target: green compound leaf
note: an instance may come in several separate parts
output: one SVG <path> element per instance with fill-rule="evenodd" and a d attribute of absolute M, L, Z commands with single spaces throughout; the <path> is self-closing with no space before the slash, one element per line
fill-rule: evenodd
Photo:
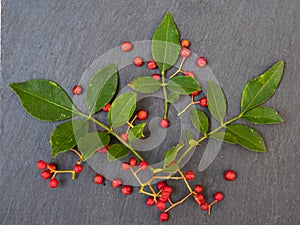
<path fill-rule="evenodd" d="M 208 89 L 207 93 L 208 105 L 209 110 L 213 116 L 219 123 L 223 123 L 224 118 L 226 114 L 226 110 L 227 108 L 226 103 L 226 99 L 224 94 L 221 88 L 218 84 L 213 81 L 209 80 L 211 81 L 208 81 Z"/>
<path fill-rule="evenodd" d="M 88 110 L 91 115 L 96 113 L 96 112 L 101 110 L 104 106 L 108 104 L 109 102 L 113 97 L 117 89 L 118 83 L 118 72 L 117 65 L 115 64 L 111 64 L 96 72 L 90 80 L 87 88 L 86 103 Z"/>
<path fill-rule="evenodd" d="M 228 132 L 217 132 L 209 136 L 211 137 L 218 140 L 223 141 L 230 144 L 236 144 L 237 142 L 236 138 L 230 133 Z"/>
<path fill-rule="evenodd" d="M 230 134 L 236 138 L 236 143 L 249 150 L 257 152 L 265 152 L 266 150 L 265 144 L 263 139 L 259 133 L 253 129 L 245 125 L 239 124 L 231 124 L 233 125 L 229 125 L 226 127 L 226 131 L 230 132 Z"/>
<path fill-rule="evenodd" d="M 168 81 L 166 87 L 171 91 L 174 93 L 185 95 L 187 95 L 192 94 L 195 90 L 200 91 L 201 89 L 198 82 L 193 78 L 188 76 L 176 76 Z"/>
<path fill-rule="evenodd" d="M 168 11 L 164 18 L 158 27 L 155 31 L 152 40 L 152 55 L 162 73 L 166 71 L 175 64 L 178 58 L 181 47 L 180 44 L 180 39 L 178 31 L 176 25 L 172 16 Z"/>
<path fill-rule="evenodd" d="M 85 161 L 87 160 L 94 155 L 94 154 L 98 149 L 107 145 L 110 141 L 110 136 L 108 133 L 104 132 L 91 132 L 86 134 L 81 138 L 79 139 L 78 144 L 79 151 L 82 153 L 83 158 Z"/>
<path fill-rule="evenodd" d="M 68 121 L 58 125 L 52 133 L 50 137 L 50 145 L 52 149 L 52 155 L 54 158 L 60 153 L 65 152 L 73 148 L 77 145 L 77 140 L 78 140 L 88 132 L 89 126 L 89 122 L 86 120 L 71 120 L 73 121 Z"/>
<path fill-rule="evenodd" d="M 263 103 L 271 97 L 275 92 L 280 82 L 282 75 L 283 75 L 284 63 L 283 61 L 279 61 L 271 67 L 271 68 L 261 75 L 248 82 L 245 87 L 242 94 L 241 107 L 241 112 L 242 114 L 251 109 Z"/>
<path fill-rule="evenodd" d="M 138 92 L 143 93 L 152 93 L 156 91 L 161 87 L 161 83 L 151 77 L 144 76 L 140 76 L 142 77 L 139 77 L 128 84 L 132 89 Z"/>
<path fill-rule="evenodd" d="M 136 107 L 136 98 L 137 94 L 133 92 L 129 92 L 120 95 L 114 100 L 110 108 L 108 115 L 108 119 L 110 124 L 112 128 L 115 128 L 124 125 L 132 116 Z"/>
<path fill-rule="evenodd" d="M 176 159 L 176 158 L 178 151 L 184 147 L 184 143 L 179 143 L 181 144 L 178 144 L 170 149 L 164 153 L 164 168 L 165 168 Z"/>
<path fill-rule="evenodd" d="M 209 125 L 208 118 L 204 112 L 200 110 L 193 108 L 191 108 L 190 113 L 190 117 L 193 124 L 196 129 L 203 134 L 205 134 L 207 132 Z"/>
<path fill-rule="evenodd" d="M 129 143 L 132 143 L 136 140 L 142 137 L 143 135 L 144 128 L 146 125 L 146 123 L 141 123 L 143 124 L 138 124 L 134 126 L 134 127 L 129 130 L 128 135 L 128 139 Z"/>
<path fill-rule="evenodd" d="M 245 113 L 242 117 L 243 118 L 248 121 L 255 124 L 273 124 L 280 123 L 284 121 L 278 113 L 274 109 L 266 107 L 261 106 L 252 109 Z"/>
<path fill-rule="evenodd" d="M 25 82 L 17 83 L 13 83 L 9 84 L 10 88 L 16 93 L 20 100 L 25 110 L 32 116 L 37 119 L 47 121 L 55 121 L 64 120 L 70 118 L 78 112 L 70 99 L 63 89 L 57 84 L 51 81 L 47 80 L 37 79 L 29 80 Z"/>
<path fill-rule="evenodd" d="M 126 147 L 124 145 L 118 144 L 115 144 L 111 145 L 108 149 L 107 158 L 110 162 L 124 157 L 128 155 L 130 150 Z"/>
<path fill-rule="evenodd" d="M 177 93 L 172 92 L 172 93 L 169 94 L 167 98 L 168 102 L 172 104 L 176 103 L 177 102 L 178 102 L 180 95 Z"/>

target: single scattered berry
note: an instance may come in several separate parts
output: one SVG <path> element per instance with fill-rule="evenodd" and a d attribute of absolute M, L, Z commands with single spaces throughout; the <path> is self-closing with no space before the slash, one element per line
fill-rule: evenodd
<path fill-rule="evenodd" d="M 130 169 L 130 166 L 128 162 L 122 162 L 121 165 L 121 169 L 124 171 L 126 171 Z"/>
<path fill-rule="evenodd" d="M 43 170 L 47 168 L 47 163 L 45 161 L 41 160 L 40 160 L 36 163 L 36 167 L 40 170 Z"/>
<path fill-rule="evenodd" d="M 83 169 L 82 165 L 78 164 L 75 164 L 73 168 L 74 172 L 77 174 L 81 173 Z"/>
<path fill-rule="evenodd" d="M 133 60 L 134 65 L 140 67 L 138 66 L 142 66 L 143 62 L 143 58 L 141 57 L 135 57 Z"/>
<path fill-rule="evenodd" d="M 188 180 L 193 180 L 195 177 L 195 175 L 193 171 L 187 171 L 185 174 L 185 178 Z"/>
<path fill-rule="evenodd" d="M 207 59 L 203 57 L 199 57 L 198 59 L 197 57 L 196 63 L 200 68 L 201 66 L 201 68 L 205 66 L 207 62 L 206 60 Z"/>
<path fill-rule="evenodd" d="M 52 188 L 56 188 L 57 187 L 59 182 L 58 181 L 58 180 L 54 178 L 50 180 L 49 183 L 49 187 Z"/>
<path fill-rule="evenodd" d="M 203 189 L 204 188 L 200 185 L 195 185 L 194 190 L 195 192 L 199 194 L 202 193 Z"/>
<path fill-rule="evenodd" d="M 214 195 L 214 199 L 217 201 L 222 201 L 224 197 L 223 193 L 221 192 L 216 192 Z"/>
<path fill-rule="evenodd" d="M 126 142 L 128 141 L 128 134 L 124 133 L 123 133 L 121 134 L 120 135 L 121 139 Z"/>
<path fill-rule="evenodd" d="M 123 42 L 121 46 L 121 50 L 124 52 L 129 52 L 132 48 L 132 44 L 129 42 Z"/>
<path fill-rule="evenodd" d="M 111 104 L 109 103 L 103 107 L 102 110 L 102 111 L 107 112 L 111 109 L 110 108 Z"/>
<path fill-rule="evenodd" d="M 143 110 L 140 110 L 137 114 L 137 118 L 140 120 L 146 120 L 148 118 L 148 114 L 147 111 Z"/>
<path fill-rule="evenodd" d="M 205 107 L 207 107 L 207 99 L 208 98 L 205 97 L 201 98 L 199 102 L 200 106 Z"/>
<path fill-rule="evenodd" d="M 180 51 L 180 53 L 181 57 L 186 58 L 190 57 L 191 52 L 190 49 L 186 48 L 187 47 L 182 47 Z"/>
<path fill-rule="evenodd" d="M 51 163 L 46 166 L 51 170 L 56 170 L 56 168 L 57 168 L 55 164 Z"/>
<path fill-rule="evenodd" d="M 162 189 L 164 193 L 165 192 L 172 193 L 173 189 L 171 186 L 166 185 L 166 187 L 165 185 Z"/>
<path fill-rule="evenodd" d="M 100 153 L 107 153 L 108 152 L 108 148 L 111 146 L 107 145 L 104 147 L 100 147 L 97 151 Z"/>
<path fill-rule="evenodd" d="M 193 92 L 192 95 L 193 96 L 197 96 L 199 94 L 199 90 L 198 92 L 197 90 Z"/>
<path fill-rule="evenodd" d="M 80 95 L 81 94 L 83 89 L 82 86 L 78 85 L 75 85 L 72 89 L 72 93 L 75 95 Z"/>
<path fill-rule="evenodd" d="M 102 184 L 104 181 L 104 177 L 102 175 L 98 174 L 96 176 L 95 174 L 94 181 L 96 184 Z"/>
<path fill-rule="evenodd" d="M 51 176 L 50 170 L 45 170 L 41 172 L 40 176 L 44 179 L 49 179 Z"/>
<path fill-rule="evenodd" d="M 163 222 L 167 221 L 169 217 L 169 214 L 166 212 L 162 212 L 160 215 L 160 221 Z"/>
<path fill-rule="evenodd" d="M 153 70 L 157 68 L 156 62 L 154 60 L 150 60 L 149 62 L 148 60 L 147 67 L 151 70 Z"/>
<path fill-rule="evenodd" d="M 154 74 L 153 73 L 152 78 L 158 81 L 160 81 L 161 78 L 159 74 Z"/>
<path fill-rule="evenodd" d="M 183 47 L 187 47 L 185 48 L 189 47 L 190 43 L 188 40 L 184 39 L 182 40 L 181 41 L 181 46 Z"/>
<path fill-rule="evenodd" d="M 188 71 L 183 74 L 186 76 L 188 76 L 194 78 L 195 76 L 193 72 L 189 71 Z"/>
<path fill-rule="evenodd" d="M 161 181 L 157 183 L 157 187 L 159 191 L 160 190 L 167 185 L 166 182 L 162 181 Z"/>
<path fill-rule="evenodd" d="M 122 184 L 122 180 L 118 178 L 117 178 L 113 180 L 112 183 L 113 188 L 119 188 Z"/>
<path fill-rule="evenodd" d="M 128 185 L 124 185 L 122 188 L 122 190 L 121 190 L 124 195 L 130 195 L 132 191 L 132 187 Z"/>
<path fill-rule="evenodd" d="M 162 201 L 157 201 L 156 205 L 157 209 L 162 210 L 164 210 L 166 205 L 166 203 Z"/>
<path fill-rule="evenodd" d="M 207 211 L 209 207 L 210 206 L 206 203 L 202 203 L 204 204 L 201 204 L 200 208 L 204 211 Z"/>
<path fill-rule="evenodd" d="M 148 163 L 146 161 L 142 161 L 141 163 L 140 161 L 139 168 L 142 170 L 147 170 L 148 166 Z"/>
<path fill-rule="evenodd" d="M 234 181 L 236 178 L 236 173 L 235 172 L 231 170 L 227 170 L 224 174 L 224 176 L 225 180 L 232 181 Z"/>
<path fill-rule="evenodd" d="M 156 203 L 155 202 L 153 198 L 154 197 L 148 197 L 146 201 L 146 203 L 148 206 L 152 206 Z"/>
<path fill-rule="evenodd" d="M 162 119 L 160 122 L 160 126 L 161 128 L 165 128 L 169 127 L 169 121 L 166 119 Z"/>
<path fill-rule="evenodd" d="M 134 166 L 133 167 L 137 166 L 137 159 L 133 157 L 132 156 L 129 160 L 129 161 L 130 166 Z"/>

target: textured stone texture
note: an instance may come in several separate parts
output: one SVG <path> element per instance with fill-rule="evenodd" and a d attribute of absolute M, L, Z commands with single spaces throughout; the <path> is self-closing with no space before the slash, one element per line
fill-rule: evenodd
<path fill-rule="evenodd" d="M 39 159 L 51 159 L 48 137 L 56 124 L 37 121 L 24 112 L 15 95 L 8 87 L 8 83 L 37 78 L 51 79 L 62 85 L 70 93 L 73 85 L 78 82 L 83 72 L 97 57 L 126 40 L 148 40 L 168 9 L 174 17 L 182 36 L 191 40 L 193 51 L 208 58 L 210 67 L 223 87 L 228 98 L 229 116 L 235 115 L 239 109 L 240 93 L 248 80 L 264 71 L 279 59 L 286 61 L 285 73 L 278 90 L 274 97 L 266 105 L 276 108 L 285 120 L 285 124 L 256 127 L 264 136 L 268 150 L 267 154 L 254 154 L 239 147 L 225 144 L 215 161 L 205 172 L 197 173 L 197 179 L 192 183 L 201 182 L 206 186 L 205 193 L 210 196 L 217 190 L 222 190 L 226 195 L 225 201 L 213 208 L 212 216 L 207 217 L 191 200 L 171 211 L 171 220 L 166 224 L 283 225 L 300 225 L 299 165 L 299 135 L 300 131 L 299 112 L 300 108 L 299 97 L 300 13 L 300 4 L 298 0 L 212 1 L 144 1 L 91 1 L 3 0 L 2 5 L 2 73 L 3 85 L 1 89 L 2 101 L 0 181 L 0 224 L 101 224 L 105 225 L 122 224 L 159 224 L 157 210 L 144 206 L 145 197 L 137 194 L 125 197 L 109 186 L 98 186 L 93 184 L 92 178 L 95 173 L 88 165 L 84 165 L 84 172 L 73 182 L 67 176 L 61 177 L 61 186 L 56 190 L 50 190 L 47 183 L 40 179 L 34 163 Z M 222 179 L 222 174 L 228 167 L 238 171 L 238 179 L 230 184 Z M 72 154 L 65 154 L 52 161 L 65 167 L 71 167 L 75 158 Z M 192 169 L 197 166 L 199 159 L 195 157 L 184 169 Z M 184 193 L 185 189 L 176 186 L 176 191 Z M 136 70 L 128 68 L 128 74 Z M 169 132 L 177 133 L 174 129 Z"/>

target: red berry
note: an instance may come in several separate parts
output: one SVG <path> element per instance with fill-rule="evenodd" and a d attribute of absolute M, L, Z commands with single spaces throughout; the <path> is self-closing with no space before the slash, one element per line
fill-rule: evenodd
<path fill-rule="evenodd" d="M 46 166 L 51 170 L 56 170 L 56 168 L 57 168 L 55 164 L 51 163 Z"/>
<path fill-rule="evenodd" d="M 107 112 L 111 109 L 110 108 L 111 104 L 109 103 L 103 107 L 102 110 L 102 111 Z"/>
<path fill-rule="evenodd" d="M 58 180 L 54 178 L 50 180 L 49 183 L 50 188 L 56 188 L 57 187 L 59 182 L 58 181 Z"/>
<path fill-rule="evenodd" d="M 207 211 L 209 207 L 210 206 L 206 203 L 202 203 L 204 204 L 200 204 L 202 205 L 200 206 L 203 211 Z"/>
<path fill-rule="evenodd" d="M 154 74 L 153 73 L 152 78 L 158 81 L 160 81 L 161 78 L 159 74 Z"/>
<path fill-rule="evenodd" d="M 223 193 L 221 192 L 216 192 L 214 195 L 214 199 L 217 201 L 222 201 L 224 197 Z"/>
<path fill-rule="evenodd" d="M 104 147 L 100 147 L 97 151 L 100 153 L 107 153 L 108 149 L 108 148 L 111 146 L 107 145 Z"/>
<path fill-rule="evenodd" d="M 162 189 L 164 193 L 165 192 L 172 193 L 173 189 L 171 186 L 166 185 L 166 187 L 165 185 Z"/>
<path fill-rule="evenodd" d="M 157 68 L 156 62 L 154 60 L 150 60 L 149 62 L 148 60 L 147 67 L 151 70 L 153 70 Z"/>
<path fill-rule="evenodd" d="M 142 170 L 147 170 L 148 166 L 148 163 L 146 161 L 142 161 L 141 163 L 140 161 L 139 168 Z"/>
<path fill-rule="evenodd" d="M 81 173 L 83 169 L 82 165 L 78 164 L 75 164 L 73 168 L 74 172 L 77 174 Z"/>
<path fill-rule="evenodd" d="M 160 194 L 162 195 L 159 197 L 159 201 L 167 202 L 170 197 L 170 194 L 172 193 L 164 191 Z"/>
<path fill-rule="evenodd" d="M 80 95 L 81 94 L 83 89 L 82 86 L 78 85 L 75 85 L 72 89 L 72 93 L 75 95 Z"/>
<path fill-rule="evenodd" d="M 188 71 L 184 73 L 185 76 L 189 76 L 193 78 L 195 77 L 194 73 L 190 71 Z"/>
<path fill-rule="evenodd" d="M 180 51 L 180 53 L 181 57 L 186 58 L 190 57 L 191 52 L 190 49 L 186 48 L 187 47 L 182 47 Z"/>
<path fill-rule="evenodd" d="M 128 162 L 122 162 L 121 167 L 122 170 L 125 171 L 129 170 L 130 166 Z"/>
<path fill-rule="evenodd" d="M 148 115 L 147 111 L 143 110 L 141 110 L 137 113 L 137 117 L 139 120 L 143 120 L 147 119 Z"/>
<path fill-rule="evenodd" d="M 162 181 L 161 181 L 157 183 L 157 187 L 159 191 L 160 190 L 167 185 L 166 182 Z"/>
<path fill-rule="evenodd" d="M 225 180 L 232 181 L 234 181 L 236 178 L 236 173 L 235 172 L 231 170 L 227 170 L 224 174 L 224 176 Z"/>
<path fill-rule="evenodd" d="M 146 201 L 146 204 L 149 206 L 151 206 L 155 204 L 155 202 L 153 198 L 152 197 L 148 197 Z"/>
<path fill-rule="evenodd" d="M 187 171 L 185 174 L 185 178 L 188 180 L 192 180 L 196 177 L 195 176 L 193 171 Z"/>
<path fill-rule="evenodd" d="M 160 215 L 160 221 L 163 222 L 167 221 L 169 217 L 169 214 L 166 212 L 162 212 Z"/>
<path fill-rule="evenodd" d="M 132 48 L 132 44 L 129 42 L 123 42 L 121 46 L 121 50 L 124 52 L 129 52 Z"/>
<path fill-rule="evenodd" d="M 133 157 L 132 156 L 129 160 L 129 161 L 130 166 L 134 166 L 133 167 L 137 166 L 137 159 Z"/>
<path fill-rule="evenodd" d="M 123 132 L 120 136 L 123 141 L 127 142 L 128 140 L 128 134 L 124 133 Z"/>
<path fill-rule="evenodd" d="M 207 99 L 208 98 L 205 97 L 201 98 L 199 102 L 200 106 L 205 107 L 207 107 Z"/>
<path fill-rule="evenodd" d="M 199 90 L 198 92 L 197 90 L 193 92 L 192 95 L 193 96 L 197 96 L 199 94 Z"/>
<path fill-rule="evenodd" d="M 188 40 L 184 39 L 182 40 L 181 41 L 181 46 L 184 47 L 189 47 L 190 43 Z"/>
<path fill-rule="evenodd" d="M 132 191 L 132 187 L 128 185 L 124 185 L 122 188 L 122 190 L 121 190 L 124 195 L 130 195 Z"/>
<path fill-rule="evenodd" d="M 121 186 L 122 184 L 122 180 L 118 178 L 114 179 L 112 182 L 112 186 L 115 188 L 117 188 Z"/>
<path fill-rule="evenodd" d="M 36 167 L 40 170 L 43 170 L 47 168 L 47 163 L 45 161 L 41 160 L 40 160 L 36 163 Z"/>
<path fill-rule="evenodd" d="M 205 200 L 205 199 L 204 195 L 200 194 L 197 194 L 195 197 L 195 198 L 196 203 L 200 204 L 198 203 L 203 204 Z"/>
<path fill-rule="evenodd" d="M 197 58 L 196 63 L 200 68 L 201 66 L 201 68 L 205 66 L 207 61 L 206 62 L 206 58 L 202 57 L 198 57 L 200 58 Z"/>
<path fill-rule="evenodd" d="M 164 210 L 164 209 L 166 205 L 166 203 L 162 201 L 157 201 L 156 206 L 159 210 Z"/>
<path fill-rule="evenodd" d="M 51 176 L 50 170 L 43 170 L 45 171 L 41 172 L 40 176 L 44 179 L 49 179 Z"/>
<path fill-rule="evenodd" d="M 194 188 L 194 191 L 199 194 L 202 193 L 203 189 L 204 188 L 200 185 L 196 185 Z"/>
<path fill-rule="evenodd" d="M 134 65 L 140 67 L 138 66 L 142 66 L 143 62 L 143 58 L 141 57 L 135 57 L 133 60 Z"/>
<path fill-rule="evenodd" d="M 95 174 L 94 181 L 96 184 L 102 184 L 104 181 L 104 177 L 102 175 L 98 174 L 96 176 Z"/>
<path fill-rule="evenodd" d="M 160 126 L 161 128 L 165 128 L 169 127 L 169 121 L 166 119 L 162 119 L 160 122 Z"/>

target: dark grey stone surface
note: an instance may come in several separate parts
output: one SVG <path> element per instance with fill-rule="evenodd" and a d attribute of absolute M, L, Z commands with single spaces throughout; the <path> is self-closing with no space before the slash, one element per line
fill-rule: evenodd
<path fill-rule="evenodd" d="M 70 93 L 72 86 L 78 82 L 83 72 L 96 58 L 124 41 L 149 40 L 166 11 L 170 11 L 174 17 L 182 36 L 191 40 L 193 51 L 208 58 L 209 65 L 227 94 L 229 107 L 228 114 L 232 116 L 238 113 L 240 94 L 246 82 L 253 77 L 263 72 L 279 59 L 286 62 L 284 76 L 276 94 L 266 105 L 276 108 L 285 120 L 284 124 L 269 126 L 255 126 L 265 139 L 268 150 L 267 154 L 257 154 L 244 150 L 240 147 L 224 144 L 217 158 L 205 172 L 197 173 L 197 178 L 192 183 L 201 182 L 205 187 L 205 194 L 211 196 L 216 190 L 222 190 L 226 196 L 225 200 L 213 208 L 212 216 L 207 216 L 191 200 L 171 211 L 171 219 L 165 224 L 284 225 L 300 225 L 299 164 L 299 113 L 300 29 L 300 4 L 299 0 L 211 1 L 107 1 L 39 1 L 3 0 L 2 5 L 2 66 L 1 109 L 2 115 L 1 128 L 0 195 L 0 224 L 101 224 L 105 225 L 126 224 L 160 224 L 157 209 L 145 207 L 145 197 L 137 194 L 125 197 L 108 185 L 100 186 L 93 184 L 92 180 L 95 173 L 88 165 L 84 165 L 84 172 L 73 182 L 66 176 L 60 177 L 61 186 L 56 190 L 50 190 L 47 183 L 39 178 L 39 173 L 35 167 L 36 161 L 40 159 L 50 160 L 65 167 L 72 167 L 75 157 L 71 154 L 62 155 L 52 160 L 48 139 L 56 124 L 37 121 L 24 112 L 16 96 L 8 87 L 8 83 L 37 78 L 50 79 L 60 84 Z M 238 179 L 230 184 L 222 179 L 222 174 L 228 167 L 238 171 Z M 200 158 L 195 157 L 183 170 L 196 168 Z M 176 185 L 176 192 L 184 193 L 184 188 Z"/>

